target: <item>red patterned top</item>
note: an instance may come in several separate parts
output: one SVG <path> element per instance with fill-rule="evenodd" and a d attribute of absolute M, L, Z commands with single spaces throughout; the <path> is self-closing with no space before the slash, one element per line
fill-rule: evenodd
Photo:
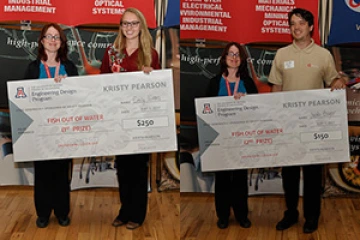
<path fill-rule="evenodd" d="M 125 53 L 124 54 L 120 54 L 115 51 L 112 46 L 109 46 L 106 50 L 104 55 L 100 69 L 101 73 L 123 72 L 127 72 L 140 71 L 137 66 L 138 53 L 138 49 L 136 50 L 129 56 L 125 49 Z M 156 70 L 161 68 L 159 61 L 158 54 L 156 50 L 152 48 L 152 58 L 151 67 Z"/>

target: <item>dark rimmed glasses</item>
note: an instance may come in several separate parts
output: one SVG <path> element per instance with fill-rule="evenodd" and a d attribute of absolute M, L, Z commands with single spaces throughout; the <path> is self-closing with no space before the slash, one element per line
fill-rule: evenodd
<path fill-rule="evenodd" d="M 124 21 L 125 22 L 121 22 L 120 25 L 125 28 L 129 26 L 132 27 L 136 27 L 138 26 L 140 22 L 138 21 L 134 21 L 130 22 Z"/>
<path fill-rule="evenodd" d="M 240 57 L 240 53 L 238 53 L 228 52 L 227 55 L 229 58 L 239 58 Z"/>
<path fill-rule="evenodd" d="M 60 36 L 56 35 L 46 35 L 42 37 L 50 41 L 52 40 L 56 41 L 60 41 Z"/>

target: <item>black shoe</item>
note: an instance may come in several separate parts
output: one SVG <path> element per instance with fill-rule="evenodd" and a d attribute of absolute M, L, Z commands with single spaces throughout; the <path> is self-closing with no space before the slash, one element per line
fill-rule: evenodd
<path fill-rule="evenodd" d="M 141 226 L 139 225 L 141 224 L 133 222 L 129 221 L 126 225 L 126 228 L 130 230 L 133 230 Z"/>
<path fill-rule="evenodd" d="M 49 222 L 49 218 L 43 217 L 38 217 L 36 221 L 36 224 L 38 228 L 44 228 L 48 226 Z"/>
<path fill-rule="evenodd" d="M 283 218 L 280 222 L 277 223 L 276 228 L 278 230 L 285 230 L 289 228 L 293 225 L 297 223 L 298 221 L 298 213 L 294 214 L 289 214 L 288 211 L 286 211 Z"/>
<path fill-rule="evenodd" d="M 246 228 L 250 228 L 251 226 L 251 221 L 247 218 L 243 219 L 242 219 L 238 221 L 241 227 Z"/>
<path fill-rule="evenodd" d="M 219 219 L 217 223 L 218 228 L 223 229 L 227 228 L 228 226 L 228 220 L 225 220 Z"/>
<path fill-rule="evenodd" d="M 303 232 L 306 233 L 311 233 L 317 230 L 318 226 L 318 220 L 309 219 L 311 220 L 306 220 L 304 225 L 303 228 Z"/>
<path fill-rule="evenodd" d="M 116 217 L 112 223 L 112 226 L 117 227 L 125 225 L 127 222 L 122 221 L 117 218 Z"/>
<path fill-rule="evenodd" d="M 69 225 L 70 223 L 70 218 L 67 216 L 63 217 L 59 217 L 58 220 L 59 225 L 64 226 L 64 227 Z"/>

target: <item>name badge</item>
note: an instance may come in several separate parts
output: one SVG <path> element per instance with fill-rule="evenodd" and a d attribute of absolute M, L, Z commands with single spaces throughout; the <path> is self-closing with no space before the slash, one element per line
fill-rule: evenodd
<path fill-rule="evenodd" d="M 294 61 L 292 60 L 290 61 L 285 61 L 284 64 L 284 69 L 287 69 L 294 68 Z"/>

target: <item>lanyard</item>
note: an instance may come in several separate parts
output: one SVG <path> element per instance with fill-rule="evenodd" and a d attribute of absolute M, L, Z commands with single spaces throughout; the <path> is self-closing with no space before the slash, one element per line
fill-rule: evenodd
<path fill-rule="evenodd" d="M 223 76 L 225 80 L 226 85 L 228 94 L 228 96 L 232 96 L 233 94 L 231 92 L 230 85 L 228 80 L 227 77 Z M 234 96 L 238 91 L 238 89 L 240 80 L 236 80 L 234 90 Z"/>
<path fill-rule="evenodd" d="M 41 61 L 43 64 L 45 68 L 46 73 L 48 78 L 52 78 L 52 76 L 51 76 L 49 68 L 47 64 L 43 61 Z M 60 66 L 60 62 L 58 62 L 56 66 L 56 68 L 54 78 L 58 77 L 59 75 Z"/>

